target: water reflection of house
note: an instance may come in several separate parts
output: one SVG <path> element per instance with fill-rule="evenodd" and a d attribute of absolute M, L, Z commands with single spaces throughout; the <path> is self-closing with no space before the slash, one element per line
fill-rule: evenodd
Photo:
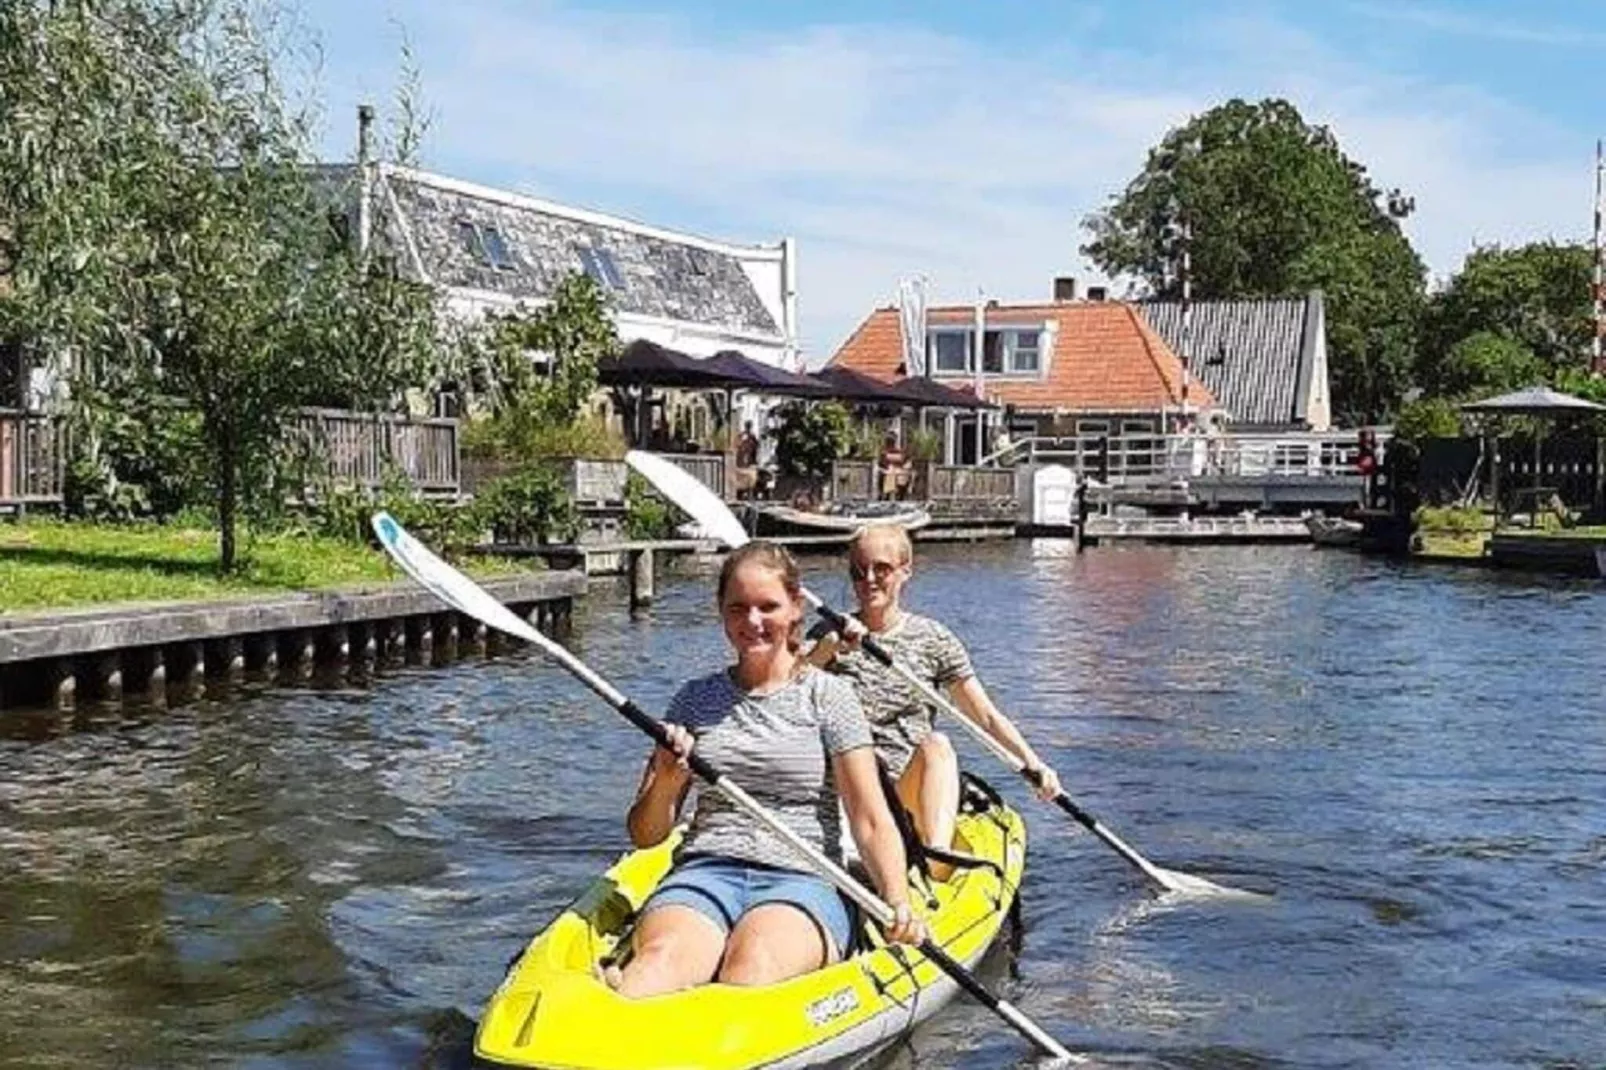
<path fill-rule="evenodd" d="M 1196 415 L 1216 409 L 1215 395 L 1195 378 L 1185 389 L 1183 367 L 1175 353 L 1132 303 L 1105 300 L 1102 291 L 1090 288 L 1088 299 L 1076 299 L 1068 280 L 1056 280 L 1056 301 L 987 304 L 981 309 L 982 329 L 977 331 L 977 310 L 971 306 L 939 306 L 928 309 L 926 349 L 929 376 L 948 385 L 978 386 L 985 396 L 1004 405 L 1010 436 L 1154 435 L 1175 429 L 1185 410 Z M 875 309 L 833 356 L 831 362 L 889 381 L 906 373 L 898 308 Z M 955 414 L 953 439 L 959 443 L 956 460 L 967 462 L 975 458 L 979 418 Z"/>
<path fill-rule="evenodd" d="M 699 358 L 731 349 L 764 363 L 796 371 L 798 366 L 795 245 L 790 239 L 747 245 L 707 238 L 422 171 L 375 164 L 369 194 L 376 230 L 372 240 L 389 245 L 413 275 L 440 289 L 452 314 L 463 317 L 543 303 L 564 277 L 581 270 L 592 277 L 607 295 L 622 342 L 644 339 Z M 689 401 L 691 415 L 707 413 Z M 700 438 L 706 426 L 687 429 Z M 349 222 L 360 227 L 355 210 Z"/>
<path fill-rule="evenodd" d="M 1194 301 L 1190 310 L 1187 349 L 1190 371 L 1211 391 L 1238 431 L 1291 430 L 1325 431 L 1331 429 L 1331 403 L 1323 294 L 1314 290 L 1307 297 L 1208 301 Z M 1142 301 L 1136 307 L 1175 353 L 1184 353 L 1181 301 Z"/>

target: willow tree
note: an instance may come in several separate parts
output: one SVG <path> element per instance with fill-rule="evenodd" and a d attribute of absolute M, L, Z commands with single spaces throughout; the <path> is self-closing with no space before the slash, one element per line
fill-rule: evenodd
<path fill-rule="evenodd" d="M 293 98 L 279 78 L 294 45 L 272 10 L 244 0 L 0 0 L 0 210 L 12 287 L 0 300 L 0 329 L 44 359 L 68 358 L 75 423 L 92 451 L 98 428 L 131 392 L 154 392 L 197 420 L 220 532 L 220 567 L 236 567 L 236 525 L 242 507 L 278 494 L 275 470 L 287 418 L 298 405 L 337 397 L 354 406 L 389 406 L 406 386 L 427 381 L 435 358 L 434 302 L 380 259 L 361 263 L 338 225 L 345 194 L 314 161 L 313 105 Z"/>
<path fill-rule="evenodd" d="M 1335 406 L 1349 419 L 1377 419 L 1390 412 L 1410 381 L 1426 269 L 1399 226 L 1414 208 L 1414 200 L 1398 191 L 1374 186 L 1364 167 L 1346 155 L 1330 129 L 1308 123 L 1287 100 L 1229 101 L 1168 132 L 1150 152 L 1142 170 L 1110 204 L 1084 221 L 1091 238 L 1081 251 L 1107 273 L 1137 279 L 1152 295 L 1173 298 L 1180 294 L 1183 244 L 1190 254 L 1192 292 L 1195 299 L 1281 297 L 1320 287 L 1325 293 Z"/>

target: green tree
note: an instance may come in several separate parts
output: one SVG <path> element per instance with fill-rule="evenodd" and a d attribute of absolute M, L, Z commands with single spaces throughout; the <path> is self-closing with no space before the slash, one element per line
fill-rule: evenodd
<path fill-rule="evenodd" d="M 342 191 L 328 189 L 313 166 L 312 106 L 292 100 L 278 77 L 295 41 L 279 32 L 275 11 L 248 0 L 6 0 L 0 10 L 0 219 L 8 220 L 13 288 L 0 303 L 0 330 L 48 361 L 69 353 L 74 416 L 91 470 L 106 467 L 95 448 L 123 401 L 134 392 L 164 395 L 198 419 L 220 531 L 220 566 L 236 567 L 236 525 L 242 505 L 275 500 L 279 446 L 288 414 L 299 405 L 336 398 L 356 407 L 391 407 L 406 386 L 427 380 L 437 353 L 434 300 L 378 256 L 361 264 L 329 220 Z"/>
<path fill-rule="evenodd" d="M 1131 278 L 1154 297 L 1179 297 L 1183 243 L 1190 253 L 1192 292 L 1197 299 L 1277 297 L 1324 290 L 1335 408 L 1346 420 L 1377 420 L 1390 413 L 1409 382 L 1423 291 L 1424 267 L 1399 226 L 1415 203 L 1398 190 L 1379 191 L 1364 168 L 1344 154 L 1329 128 L 1308 124 L 1292 104 L 1275 98 L 1252 103 L 1234 99 L 1169 132 L 1149 154 L 1144 168 L 1108 206 L 1083 221 L 1090 238 L 1081 251 L 1111 276 Z"/>
<path fill-rule="evenodd" d="M 519 310 L 491 316 L 481 328 L 471 333 L 465 348 L 460 378 L 474 385 L 489 410 L 489 423 L 474 429 L 472 436 L 476 448 L 521 458 L 567 446 L 585 446 L 611 453 L 605 430 L 580 418 L 583 407 L 598 387 L 597 361 L 618 351 L 619 340 L 605 294 L 589 276 L 579 271 L 562 279 L 547 302 L 532 311 Z"/>
<path fill-rule="evenodd" d="M 1424 318 L 1418 377 L 1429 392 L 1455 395 L 1474 388 L 1514 388 L 1540 381 L 1554 381 L 1560 371 L 1586 367 L 1594 328 L 1591 295 L 1592 252 L 1583 245 L 1544 241 L 1507 249 L 1492 245 L 1472 251 L 1446 287 L 1430 299 Z M 1481 367 L 1490 372 L 1480 380 L 1469 374 Z"/>
<path fill-rule="evenodd" d="M 792 476 L 819 477 L 828 474 L 833 461 L 848 454 L 852 446 L 854 435 L 851 415 L 843 405 L 834 401 L 814 403 L 795 401 L 786 404 L 777 411 L 780 421 L 776 436 L 776 459 L 782 471 Z"/>
<path fill-rule="evenodd" d="M 1547 366 L 1521 341 L 1508 335 L 1487 330 L 1479 330 L 1456 341 L 1435 368 L 1430 392 L 1444 397 L 1467 400 L 1518 389 L 1547 380 Z"/>

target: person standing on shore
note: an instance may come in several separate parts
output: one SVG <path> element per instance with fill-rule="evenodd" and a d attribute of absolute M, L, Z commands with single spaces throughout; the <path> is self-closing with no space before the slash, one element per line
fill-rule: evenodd
<path fill-rule="evenodd" d="M 924 845 L 945 850 L 951 846 L 960 800 L 959 761 L 947 735 L 934 730 L 935 711 L 906 680 L 859 649 L 859 638 L 869 633 L 896 659 L 938 692 L 945 692 L 959 710 L 1025 763 L 1026 770 L 1038 780 L 1040 798 L 1050 801 L 1062 791 L 1058 775 L 1035 752 L 1011 721 L 994 705 L 976 675 L 964 645 L 944 624 L 904 609 L 900 598 L 913 572 L 912 545 L 904 528 L 894 525 L 868 525 L 849 542 L 849 572 L 858 605 L 845 637 L 823 624 L 809 634 L 816 642 L 806 653 L 807 661 L 852 680 L 870 723 L 877 754 L 895 781 L 899 800 L 909 813 Z"/>

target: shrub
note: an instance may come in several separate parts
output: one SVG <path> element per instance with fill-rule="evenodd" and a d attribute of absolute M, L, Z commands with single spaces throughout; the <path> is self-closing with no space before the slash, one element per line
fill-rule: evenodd
<path fill-rule="evenodd" d="M 810 405 L 800 402 L 788 403 L 779 410 L 780 424 L 776 434 L 776 457 L 781 470 L 787 475 L 807 477 L 822 477 L 828 474 L 833 461 L 847 454 L 852 442 L 852 421 L 848 410 L 840 403 L 830 401 Z"/>
<path fill-rule="evenodd" d="M 481 529 L 490 529 L 497 542 L 539 544 L 552 540 L 573 541 L 579 530 L 578 514 L 559 475 L 547 464 L 531 463 L 511 474 L 493 480 L 476 495 L 473 510 Z"/>
<path fill-rule="evenodd" d="M 627 516 L 626 521 L 626 535 L 632 539 L 666 539 L 674 537 L 676 527 L 681 521 L 679 512 L 658 494 L 647 480 L 633 470 L 628 475 L 626 487 Z"/>

